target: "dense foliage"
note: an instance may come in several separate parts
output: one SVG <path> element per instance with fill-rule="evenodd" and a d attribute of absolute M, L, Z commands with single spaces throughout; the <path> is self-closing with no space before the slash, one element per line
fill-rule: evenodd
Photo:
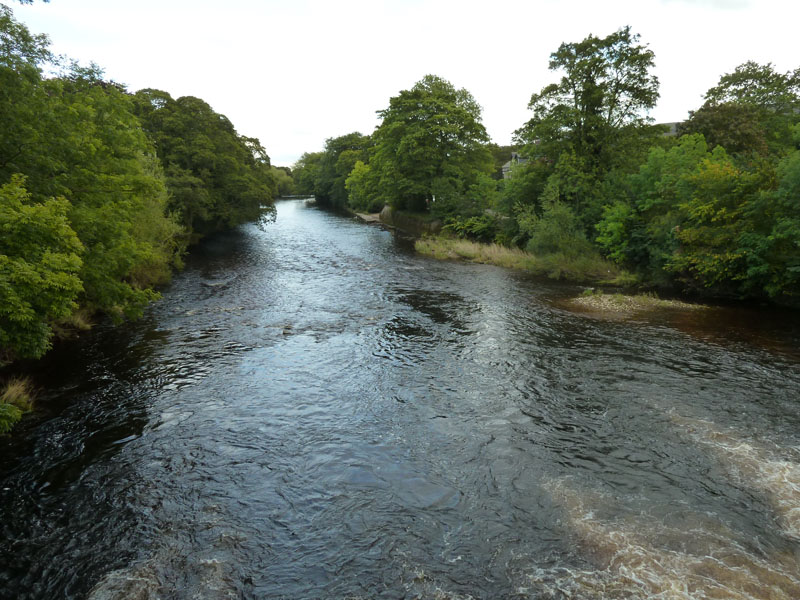
<path fill-rule="evenodd" d="M 800 69 L 780 74 L 769 64 L 744 63 L 707 91 L 704 104 L 678 126 L 678 136 L 668 135 L 668 128 L 652 124 L 647 114 L 659 97 L 658 80 L 652 73 L 655 55 L 627 26 L 603 38 L 591 36 L 577 43 L 563 43 L 550 57 L 550 67 L 559 78 L 530 97 L 531 119 L 516 131 L 515 148 L 491 145 L 480 121 L 480 107 L 469 93 L 432 74 L 390 100 L 389 107 L 378 112 L 382 121 L 370 138 L 356 134 L 329 139 L 323 152 L 305 154 L 294 167 L 295 180 L 305 193 L 317 194 L 324 202 L 361 211 L 378 211 L 384 204 L 445 221 L 444 233 L 479 241 L 519 246 L 540 256 L 599 259 L 598 253 L 634 272 L 641 283 L 718 296 L 769 298 L 792 304 L 800 298 Z M 523 157 L 507 164 L 513 148 Z"/>
<path fill-rule="evenodd" d="M 491 172 L 492 158 L 487 146 L 489 138 L 481 122 L 481 108 L 466 89 L 457 89 L 448 81 L 428 74 L 411 88 L 390 99 L 389 107 L 377 113 L 383 120 L 374 133 L 375 149 L 370 160 L 376 195 L 399 209 L 422 210 L 436 198 L 433 210 L 439 210 L 445 205 L 458 203 L 470 186 L 476 183 L 480 174 Z"/>
<path fill-rule="evenodd" d="M 84 248 L 66 217 L 70 206 L 65 198 L 52 199 L 39 203 L 31 202 L 30 194 L 24 189 L 24 177 L 16 174 L 10 182 L 0 187 L 0 304 L 0 348 L 13 349 L 23 356 L 38 356 L 47 348 L 50 335 L 49 323 L 55 320 L 68 318 L 77 306 L 76 301 L 83 288 L 80 276 Z"/>
<path fill-rule="evenodd" d="M 366 160 L 368 150 L 371 145 L 371 139 L 357 132 L 348 134 L 327 140 L 319 161 L 318 170 L 315 180 L 314 194 L 320 202 L 339 208 L 346 206 L 348 199 L 348 192 L 346 188 L 346 179 L 353 170 L 358 162 Z"/>
<path fill-rule="evenodd" d="M 649 72 L 654 64 L 654 52 L 638 43 L 639 38 L 626 27 L 604 38 L 590 36 L 578 43 L 563 43 L 550 57 L 549 69 L 563 72 L 560 81 L 546 86 L 531 98 L 529 108 L 533 113 L 533 118 L 518 131 L 519 140 L 527 144 L 525 153 L 557 161 L 565 153 L 573 155 L 585 170 L 605 172 L 621 164 L 649 124 L 645 112 L 654 106 L 659 96 L 657 78 Z"/>
<path fill-rule="evenodd" d="M 258 141 L 238 136 L 227 119 L 196 98 L 171 99 L 166 93 L 146 90 L 134 96 L 119 85 L 105 80 L 96 65 L 87 68 L 57 60 L 49 53 L 47 36 L 34 35 L 14 19 L 11 9 L 0 4 L 0 249 L 0 362 L 18 358 L 41 356 L 50 346 L 54 326 L 69 327 L 77 310 L 107 313 L 118 319 L 137 316 L 148 302 L 157 297 L 156 286 L 168 280 L 189 239 L 204 233 L 257 218 L 263 205 L 270 205 L 276 188 L 268 157 Z M 44 67 L 58 75 L 45 78 Z"/>
<path fill-rule="evenodd" d="M 159 158 L 163 165 L 170 197 L 169 207 L 180 219 L 183 226 L 188 230 L 201 235 L 257 219 L 262 212 L 262 207 L 272 204 L 277 186 L 266 151 L 257 139 L 240 136 L 226 117 L 213 111 L 207 103 L 195 97 L 182 97 L 175 100 L 167 93 L 159 90 L 145 89 L 134 94 L 135 112 L 155 146 Z"/>

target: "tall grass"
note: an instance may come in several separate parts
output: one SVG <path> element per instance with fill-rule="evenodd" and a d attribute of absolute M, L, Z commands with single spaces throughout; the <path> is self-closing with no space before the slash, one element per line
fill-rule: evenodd
<path fill-rule="evenodd" d="M 568 254 L 561 252 L 539 255 L 535 255 L 516 248 L 509 248 L 496 244 L 483 244 L 461 239 L 453 239 L 438 237 L 427 237 L 416 240 L 415 249 L 422 254 L 439 259 L 463 259 L 469 261 L 525 270 L 537 274 L 545 275 L 551 278 L 580 282 L 597 282 L 617 284 L 630 281 L 630 275 L 620 270 L 617 266 L 602 258 L 598 253 Z"/>
<path fill-rule="evenodd" d="M 29 412 L 32 408 L 33 402 L 33 395 L 31 382 L 26 378 L 11 378 L 4 386 L 0 395 L 0 433 L 5 433 L 11 430 L 16 423 L 20 420 L 25 412 Z"/>
<path fill-rule="evenodd" d="M 54 334 L 57 339 L 68 339 L 74 337 L 78 332 L 87 331 L 91 329 L 93 325 L 91 311 L 87 308 L 83 307 L 78 309 L 69 316 L 51 324 Z"/>

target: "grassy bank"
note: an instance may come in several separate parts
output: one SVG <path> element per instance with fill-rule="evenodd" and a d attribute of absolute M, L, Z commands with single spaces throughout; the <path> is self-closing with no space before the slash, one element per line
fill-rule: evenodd
<path fill-rule="evenodd" d="M 0 392 L 0 434 L 8 432 L 22 417 L 24 413 L 29 412 L 32 408 L 33 398 L 32 387 L 28 379 L 20 379 L 14 378 L 5 383 Z"/>
<path fill-rule="evenodd" d="M 635 283 L 635 278 L 598 254 L 582 255 L 571 255 L 560 253 L 537 256 L 516 248 L 509 248 L 495 244 L 483 244 L 461 239 L 438 237 L 425 237 L 416 241 L 415 249 L 422 254 L 439 259 L 459 259 L 511 268 L 520 269 L 552 278 L 577 282 L 594 282 L 612 285 L 630 285 Z"/>

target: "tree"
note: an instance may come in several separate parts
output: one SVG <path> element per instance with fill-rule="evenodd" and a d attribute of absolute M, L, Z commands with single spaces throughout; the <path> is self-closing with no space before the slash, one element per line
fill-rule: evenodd
<path fill-rule="evenodd" d="M 294 194 L 294 184 L 290 168 L 286 167 L 276 167 L 271 167 L 271 172 L 276 183 L 277 193 L 280 196 L 288 196 Z"/>
<path fill-rule="evenodd" d="M 323 152 L 315 152 L 311 153 L 305 152 L 292 167 L 293 178 L 295 183 L 296 193 L 301 194 L 316 195 L 318 191 L 317 187 L 318 175 L 323 155 Z"/>
<path fill-rule="evenodd" d="M 687 180 L 698 172 L 701 163 L 712 156 L 702 135 L 682 136 L 677 145 L 667 150 L 657 147 L 651 149 L 647 159 L 639 168 L 639 172 L 629 177 L 630 196 L 619 198 L 605 208 L 603 217 L 597 225 L 597 241 L 610 257 L 618 262 L 643 274 L 648 281 L 666 285 L 672 282 L 673 276 L 664 269 L 681 245 L 675 236 L 684 222 L 680 206 L 691 198 L 691 187 Z"/>
<path fill-rule="evenodd" d="M 167 192 L 163 174 L 152 147 L 133 112 L 132 98 L 120 86 L 103 80 L 101 71 L 96 67 L 82 68 L 74 66 L 65 76 L 44 82 L 48 96 L 52 102 L 46 136 L 40 148 L 30 156 L 32 163 L 21 172 L 29 174 L 29 188 L 36 197 L 64 195 L 71 203 L 70 222 L 85 247 L 81 276 L 84 286 L 82 303 L 110 314 L 116 318 L 138 316 L 147 303 L 158 297 L 153 288 L 169 278 L 170 270 L 184 246 L 180 243 L 181 229 L 167 212 Z"/>
<path fill-rule="evenodd" d="M 367 161 L 367 152 L 371 144 L 371 138 L 358 132 L 348 134 L 326 140 L 325 148 L 322 154 L 315 182 L 315 194 L 319 202 L 340 208 L 346 206 L 348 198 L 346 187 L 346 179 L 354 167 L 357 161 Z"/>
<path fill-rule="evenodd" d="M 785 114 L 790 112 L 800 104 L 800 68 L 784 74 L 777 73 L 771 63 L 761 65 L 753 61 L 749 61 L 737 67 L 733 73 L 723 75 L 717 85 L 709 89 L 705 95 L 706 101 L 715 104 L 727 102 L 738 102 L 768 109 L 778 114 Z"/>
<path fill-rule="evenodd" d="M 10 8 L 0 4 L 0 116 L 0 175 L 6 182 L 11 174 L 19 171 L 18 163 L 22 161 L 31 147 L 35 147 L 43 133 L 40 126 L 41 120 L 47 118 L 47 97 L 41 84 L 42 78 L 40 65 L 53 57 L 48 49 L 49 39 L 43 35 L 32 35 L 24 25 L 16 21 Z"/>
<path fill-rule="evenodd" d="M 180 215 L 184 226 L 198 237 L 208 233 L 258 219 L 264 205 L 271 205 L 276 191 L 276 184 L 265 149 L 257 139 L 239 135 L 226 117 L 217 113 L 203 100 L 193 97 L 182 97 L 175 100 L 167 93 L 159 90 L 145 89 L 134 94 L 135 112 L 142 121 L 145 130 L 153 141 L 165 172 L 171 197 L 170 209 Z"/>
<path fill-rule="evenodd" d="M 800 205 L 797 200 L 800 189 L 800 151 L 794 151 L 778 163 L 777 170 L 768 159 L 741 166 L 719 145 L 710 152 L 702 134 L 684 135 L 672 149 L 654 148 L 638 173 L 630 177 L 631 199 L 622 199 L 607 207 L 603 219 L 598 225 L 598 241 L 612 258 L 645 274 L 648 281 L 668 285 L 676 284 L 705 294 L 765 297 L 796 302 L 800 289 Z"/>
<path fill-rule="evenodd" d="M 772 64 L 761 65 L 749 60 L 735 69 L 733 73 L 723 74 L 718 84 L 707 91 L 703 106 L 691 114 L 689 121 L 681 128 L 684 133 L 702 133 L 712 145 L 721 145 L 731 153 L 783 154 L 794 148 L 792 140 L 792 127 L 800 121 L 800 68 L 783 74 L 776 72 Z"/>
<path fill-rule="evenodd" d="M 348 194 L 348 205 L 355 210 L 371 213 L 381 211 L 383 207 L 383 203 L 378 197 L 376 191 L 376 182 L 370 165 L 359 160 L 355 164 L 351 172 L 346 180 L 346 187 Z"/>
<path fill-rule="evenodd" d="M 559 253 L 573 257 L 592 252 L 591 244 L 586 238 L 580 223 L 572 209 L 559 200 L 558 183 L 554 180 L 550 180 L 542 196 L 542 205 L 541 216 L 537 215 L 530 206 L 522 207 L 518 218 L 521 231 L 530 238 L 525 249 L 532 253 L 542 255 Z"/>
<path fill-rule="evenodd" d="M 645 131 L 650 120 L 644 115 L 658 100 L 658 79 L 650 73 L 654 63 L 654 53 L 645 46 L 638 44 L 639 37 L 627 26 L 604 38 L 590 36 L 578 43 L 563 43 L 550 57 L 549 69 L 564 71 L 560 81 L 547 86 L 532 96 L 529 104 L 534 116 L 517 133 L 517 140 L 527 145 L 524 151 L 530 157 L 545 156 L 554 162 L 565 152 L 573 153 L 592 170 L 606 171 L 620 165 L 634 145 L 633 141 Z"/>
<path fill-rule="evenodd" d="M 378 112 L 383 121 L 373 135 L 375 149 L 369 164 L 375 176 L 379 198 L 401 209 L 423 210 L 434 195 L 438 197 L 459 195 L 475 182 L 479 173 L 492 173 L 492 157 L 486 146 L 489 139 L 481 120 L 481 108 L 467 90 L 455 88 L 450 82 L 433 75 L 427 75 L 410 89 L 401 91 L 399 95 L 390 99 L 389 107 Z"/>
<path fill-rule="evenodd" d="M 0 363 L 11 357 L 38 358 L 49 348 L 52 334 L 51 322 L 71 316 L 83 286 L 79 275 L 82 264 L 80 256 L 84 249 L 66 218 L 70 205 L 64 198 L 50 199 L 42 203 L 34 202 L 24 187 L 25 177 L 16 174 L 10 182 L 0 187 L 0 315 Z"/>
<path fill-rule="evenodd" d="M 0 8 L 0 115 L 0 183 L 12 182 L 21 175 L 25 177 L 25 190 L 33 203 L 49 206 L 53 198 L 65 198 L 68 225 L 81 241 L 80 304 L 117 315 L 134 315 L 156 295 L 151 287 L 167 278 L 181 248 L 175 241 L 181 231 L 165 211 L 167 198 L 163 175 L 138 119 L 133 115 L 131 98 L 120 85 L 103 80 L 99 67 L 63 66 L 60 76 L 44 80 L 40 66 L 50 59 L 45 36 L 32 36 L 23 25 L 16 23 L 7 7 Z M 11 245 L 20 240 L 9 239 Z"/>
<path fill-rule="evenodd" d="M 754 153 L 764 155 L 768 153 L 767 135 L 761 122 L 760 112 L 755 106 L 734 102 L 712 103 L 708 102 L 699 109 L 690 113 L 690 118 L 685 122 L 679 125 L 679 133 L 684 134 L 692 134 L 699 133 L 703 135 L 711 147 L 721 146 L 733 154 L 747 154 Z"/>

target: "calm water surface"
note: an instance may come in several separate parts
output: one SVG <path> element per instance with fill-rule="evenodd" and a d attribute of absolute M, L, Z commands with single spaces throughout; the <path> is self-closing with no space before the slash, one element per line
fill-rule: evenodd
<path fill-rule="evenodd" d="M 277 222 L 262 230 L 252 225 L 206 241 L 142 320 L 116 328 L 104 326 L 52 353 L 31 375 L 42 389 L 39 412 L 0 444 L 0 597 L 12 599 L 313 598 L 800 598 L 800 321 L 795 314 L 740 309 L 672 310 L 610 318 L 571 308 L 566 300 L 582 290 L 490 266 L 439 262 L 414 255 L 407 242 L 382 229 L 322 211 L 303 201 L 279 202 Z"/>

